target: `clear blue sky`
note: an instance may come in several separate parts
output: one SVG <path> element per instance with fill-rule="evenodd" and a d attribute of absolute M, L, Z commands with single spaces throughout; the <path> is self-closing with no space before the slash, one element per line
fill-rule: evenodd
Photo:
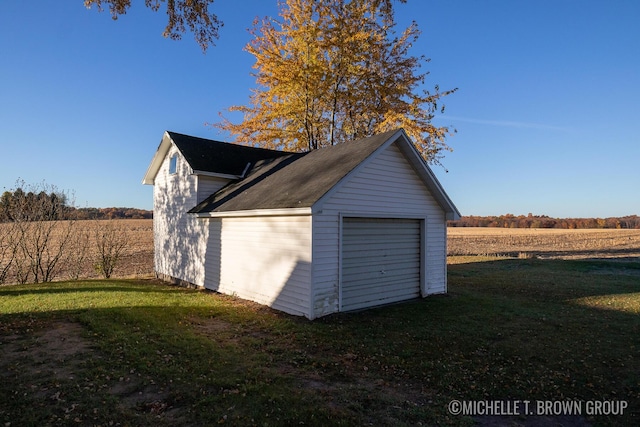
<path fill-rule="evenodd" d="M 433 123 L 453 125 L 459 132 L 448 140 L 454 150 L 443 159 L 445 168 L 432 168 L 463 215 L 542 214 L 557 217 L 601 217 L 640 214 L 640 0 L 453 0 L 411 0 L 395 6 L 400 30 L 415 19 L 423 33 L 412 53 L 432 58 L 425 68 L 431 72 L 425 87 L 459 88 L 458 92 L 445 99 L 446 111 Z M 256 16 L 277 15 L 276 0 L 217 0 L 213 8 L 225 24 L 216 47 L 203 54 L 189 33 L 177 42 L 161 37 L 166 15 L 142 8 L 143 0 L 136 0 L 128 14 L 113 22 L 108 13 L 84 9 L 82 0 L 46 1 L 1 0 L 0 13 L 0 190 L 11 189 L 19 177 L 32 184 L 43 181 L 74 192 L 78 206 L 152 208 L 152 188 L 140 183 L 165 129 L 213 139 L 229 139 L 204 123 L 218 121 L 218 113 L 231 105 L 246 104 L 255 80 L 250 75 L 253 57 L 242 50 L 250 38 L 246 30 Z"/>

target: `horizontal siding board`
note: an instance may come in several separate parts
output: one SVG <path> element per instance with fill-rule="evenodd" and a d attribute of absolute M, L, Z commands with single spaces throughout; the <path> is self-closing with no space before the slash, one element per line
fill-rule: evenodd
<path fill-rule="evenodd" d="M 218 177 L 202 176 L 198 176 L 197 201 L 196 205 L 201 202 L 211 195 L 213 194 L 229 183 L 231 180 Z"/>

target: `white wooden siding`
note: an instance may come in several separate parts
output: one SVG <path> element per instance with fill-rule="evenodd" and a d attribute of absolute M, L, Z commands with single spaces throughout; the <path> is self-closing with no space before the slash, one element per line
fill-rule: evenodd
<path fill-rule="evenodd" d="M 251 300 L 291 314 L 310 316 L 311 274 L 311 216 L 282 216 L 231 218 L 211 218 L 209 229 L 211 234 L 206 254 L 206 287 L 227 294 L 236 295 L 241 298 Z"/>
<path fill-rule="evenodd" d="M 197 203 L 201 202 L 219 190 L 231 181 L 225 178 L 206 176 L 198 176 L 197 199 Z"/>
<path fill-rule="evenodd" d="M 320 205 L 313 207 L 317 212 L 313 218 L 313 265 L 312 276 L 314 285 L 312 298 L 313 302 L 313 317 L 325 315 L 339 310 L 339 248 L 340 214 L 363 213 L 384 217 L 425 218 L 426 236 L 423 264 L 425 277 L 422 295 L 446 292 L 446 230 L 445 213 L 397 147 L 393 144 L 363 165 L 344 183 Z"/>
<path fill-rule="evenodd" d="M 222 248 L 221 240 L 222 218 L 212 218 L 205 221 L 208 225 L 208 239 L 205 254 L 204 266 L 205 270 L 204 286 L 209 289 L 218 291 L 220 286 L 221 269 L 222 263 L 221 246 Z"/>
<path fill-rule="evenodd" d="M 154 254 L 155 272 L 200 286 L 204 286 L 204 258 L 208 233 L 208 228 L 205 223 L 186 211 L 197 205 L 197 176 L 190 174 L 189 166 L 176 147 L 172 144 L 156 176 L 154 183 Z M 169 158 L 178 153 L 177 172 L 173 174 L 169 174 Z"/>

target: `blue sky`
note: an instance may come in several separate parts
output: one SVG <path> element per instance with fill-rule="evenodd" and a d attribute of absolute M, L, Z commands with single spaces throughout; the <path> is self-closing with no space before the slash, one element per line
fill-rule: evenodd
<path fill-rule="evenodd" d="M 463 215 L 540 214 L 556 217 L 602 217 L 640 214 L 640 2 L 633 0 L 451 0 L 413 0 L 395 6 L 399 31 L 415 19 L 423 33 L 412 52 L 432 59 L 425 69 L 431 71 L 425 87 L 460 88 L 444 100 L 447 109 L 433 123 L 454 126 L 458 132 L 447 141 L 454 150 L 443 159 L 444 168 L 433 166 L 435 173 Z M 2 0 L 0 7 L 0 191 L 13 188 L 18 177 L 29 183 L 45 182 L 73 192 L 78 206 L 152 208 L 152 188 L 140 183 L 165 129 L 213 139 L 230 139 L 205 124 L 218 121 L 218 113 L 233 105 L 246 104 L 255 81 L 250 74 L 254 58 L 242 49 L 251 38 L 246 30 L 256 16 L 277 15 L 277 0 L 216 0 L 213 10 L 225 24 L 217 44 L 204 55 L 189 33 L 177 42 L 161 37 L 166 15 L 145 9 L 139 0 L 127 14 L 114 22 L 108 13 L 84 8 L 82 0 L 38 1 Z"/>

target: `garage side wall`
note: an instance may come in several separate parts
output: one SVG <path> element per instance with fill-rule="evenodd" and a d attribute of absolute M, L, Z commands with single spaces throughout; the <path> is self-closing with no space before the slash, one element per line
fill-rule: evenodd
<path fill-rule="evenodd" d="M 425 218 L 425 249 L 422 255 L 425 278 L 421 295 L 446 292 L 446 228 L 445 213 L 395 144 L 392 144 L 383 152 L 363 166 L 318 207 L 319 211 L 313 218 L 313 266 L 312 275 L 314 284 L 313 303 L 313 316 L 318 317 L 339 311 L 339 303 L 340 291 L 339 286 L 340 226 L 341 216 L 362 215 L 390 218 Z"/>
<path fill-rule="evenodd" d="M 291 314 L 310 317 L 311 273 L 311 216 L 266 216 L 231 218 L 212 218 L 209 229 L 211 233 L 206 256 L 207 260 L 206 287 L 224 293 L 260 303 Z"/>
<path fill-rule="evenodd" d="M 204 221 L 187 212 L 205 197 L 226 184 L 228 180 L 216 178 L 201 177 L 191 174 L 191 169 L 176 147 L 172 145 L 154 180 L 154 213 L 153 217 L 154 237 L 154 263 L 156 274 L 165 280 L 184 282 L 204 287 L 204 260 L 209 228 Z M 170 172 L 170 159 L 177 154 L 175 173 Z"/>

